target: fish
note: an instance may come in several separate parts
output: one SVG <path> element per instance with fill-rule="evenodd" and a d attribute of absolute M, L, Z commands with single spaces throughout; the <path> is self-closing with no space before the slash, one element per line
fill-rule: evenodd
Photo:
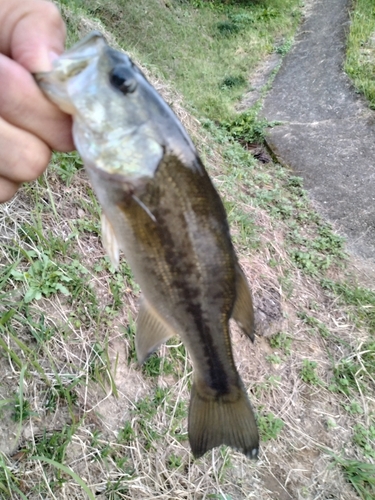
<path fill-rule="evenodd" d="M 128 55 L 109 46 L 101 33 L 96 31 L 88 35 L 54 61 L 52 71 L 33 75 L 44 94 L 61 109 L 73 116 L 73 134 L 75 145 L 82 158 L 94 191 L 102 208 L 102 238 L 104 247 L 115 266 L 119 261 L 119 251 L 123 251 L 142 292 L 136 325 L 135 346 L 140 365 L 169 338 L 178 334 L 188 351 L 193 365 L 193 379 L 188 416 L 188 438 L 195 459 L 219 445 L 227 445 L 251 458 L 258 458 L 259 436 L 255 416 L 245 388 L 234 362 L 230 336 L 229 321 L 233 317 L 247 337 L 254 341 L 254 312 L 251 292 L 234 249 L 224 206 L 188 134 L 175 114 Z"/>

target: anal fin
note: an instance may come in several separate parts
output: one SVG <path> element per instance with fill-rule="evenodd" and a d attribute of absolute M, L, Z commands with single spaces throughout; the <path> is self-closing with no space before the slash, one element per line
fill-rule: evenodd
<path fill-rule="evenodd" d="M 239 265 L 237 263 L 236 276 L 236 299 L 232 315 L 233 319 L 238 323 L 244 333 L 254 342 L 254 311 L 252 297 L 245 275 Z"/>
<path fill-rule="evenodd" d="M 249 458 L 257 458 L 259 447 L 259 436 L 254 414 L 250 403 L 243 387 L 233 388 L 233 394 L 227 394 L 220 396 L 213 396 L 208 388 L 206 397 L 202 388 L 205 382 L 193 383 L 191 394 L 188 429 L 190 445 L 195 458 L 199 458 L 212 448 L 222 445 L 227 445 L 243 453 Z"/>
<path fill-rule="evenodd" d="M 104 213 L 102 213 L 101 218 L 102 243 L 104 248 L 110 259 L 113 266 L 117 268 L 119 264 L 119 245 L 112 226 L 108 219 Z"/>
<path fill-rule="evenodd" d="M 161 344 L 165 342 L 176 333 L 168 324 L 156 309 L 143 297 L 141 300 L 140 307 L 136 324 L 136 328 L 135 345 L 139 364 L 143 363 Z"/>

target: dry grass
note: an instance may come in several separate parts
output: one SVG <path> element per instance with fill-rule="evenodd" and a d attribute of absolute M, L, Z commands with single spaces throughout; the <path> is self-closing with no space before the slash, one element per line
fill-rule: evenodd
<path fill-rule="evenodd" d="M 254 190 L 272 191 L 275 181 L 264 177 L 278 171 L 283 183 L 289 174 L 281 174 L 278 165 L 261 165 L 249 159 L 246 172 L 239 172 L 228 158 L 228 144 L 219 148 L 194 118 L 184 111 L 182 97 L 160 81 L 153 81 L 193 136 L 220 192 L 233 209 L 232 230 L 241 262 L 253 291 L 257 312 L 259 337 L 253 346 L 233 327 L 233 346 L 237 365 L 259 417 L 263 439 L 259 461 L 255 463 L 227 448 L 217 449 L 195 462 L 191 456 L 186 435 L 191 367 L 178 340 L 161 349 L 162 362 L 152 377 L 150 367 L 142 371 L 136 367 L 132 339 L 138 292 L 127 270 L 124 278 L 110 270 L 97 235 L 98 209 L 84 172 L 79 170 L 70 182 L 62 180 L 56 165 L 51 167 L 42 180 L 22 189 L 12 201 L 0 207 L 1 255 L 0 263 L 2 304 L 0 386 L 1 433 L 0 498 L 55 499 L 83 499 L 88 497 L 71 473 L 34 458 L 40 456 L 64 464 L 87 484 L 96 499 L 257 499 L 261 500 L 314 499 L 354 500 L 356 494 L 332 459 L 332 455 L 371 462 L 353 441 L 353 428 L 359 421 L 369 424 L 375 412 L 375 391 L 366 369 L 355 379 L 359 390 L 348 395 L 330 390 L 334 367 L 344 359 L 362 360 L 362 347 L 371 337 L 365 327 L 337 297 L 321 287 L 318 278 L 299 269 L 291 257 L 289 237 L 291 227 L 286 219 L 274 217 L 255 200 Z M 67 284 L 71 296 L 53 293 L 26 306 L 22 301 L 27 285 L 8 273 L 14 262 L 18 271 L 23 271 L 46 254 L 60 271 L 73 280 Z M 354 262 L 343 259 L 344 270 L 337 259 L 325 275 L 340 281 L 348 271 L 355 277 Z M 316 364 L 317 383 L 305 382 L 301 376 L 306 359 Z M 301 231 L 312 238 L 320 224 L 301 223 Z M 344 409 L 354 401 L 353 393 L 364 413 L 356 414 Z M 285 334 L 275 348 L 267 337 L 281 332 Z M 93 28 L 92 22 L 83 18 L 81 25 L 82 32 Z M 16 413 L 12 398 L 16 393 L 22 397 Z M 254 246 L 245 244 L 254 229 Z M 4 315 L 14 309 L 14 316 L 5 322 Z M 249 236 L 243 221 L 251 219 Z M 38 227 L 38 234 L 28 232 L 28 227 Z M 244 179 L 254 186 L 246 192 Z M 124 301 L 121 306 L 116 303 L 118 295 Z M 283 429 L 271 427 L 281 421 Z"/>

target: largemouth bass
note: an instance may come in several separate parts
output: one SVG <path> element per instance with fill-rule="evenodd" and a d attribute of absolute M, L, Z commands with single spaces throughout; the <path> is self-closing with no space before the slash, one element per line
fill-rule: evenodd
<path fill-rule="evenodd" d="M 199 457 L 212 448 L 224 444 L 239 450 L 252 459 L 257 457 L 259 441 L 257 427 L 252 409 L 233 359 L 229 330 L 229 320 L 232 316 L 250 339 L 254 338 L 253 304 L 248 285 L 238 262 L 231 240 L 224 207 L 188 135 L 176 116 L 128 56 L 109 47 L 100 32 L 93 32 L 56 60 L 53 71 L 34 75 L 44 93 L 63 110 L 73 115 L 73 135 L 77 149 L 81 155 L 93 187 L 102 207 L 102 236 L 104 245 L 114 264 L 118 262 L 119 249 L 123 250 L 141 288 L 142 296 L 136 328 L 136 349 L 140 364 L 164 342 L 176 333 L 180 336 L 190 354 L 194 368 L 188 423 L 189 440 L 194 457 Z"/>

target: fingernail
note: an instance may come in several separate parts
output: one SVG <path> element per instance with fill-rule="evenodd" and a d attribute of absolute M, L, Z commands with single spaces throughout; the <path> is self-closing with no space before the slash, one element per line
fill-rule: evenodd
<path fill-rule="evenodd" d="M 51 62 L 52 63 L 61 55 L 53 51 L 50 51 L 49 54 L 49 58 Z"/>
<path fill-rule="evenodd" d="M 41 51 L 35 59 L 33 66 L 38 67 L 37 71 L 40 72 L 47 72 L 52 70 L 54 61 L 59 57 L 58 53 L 54 51 Z"/>

